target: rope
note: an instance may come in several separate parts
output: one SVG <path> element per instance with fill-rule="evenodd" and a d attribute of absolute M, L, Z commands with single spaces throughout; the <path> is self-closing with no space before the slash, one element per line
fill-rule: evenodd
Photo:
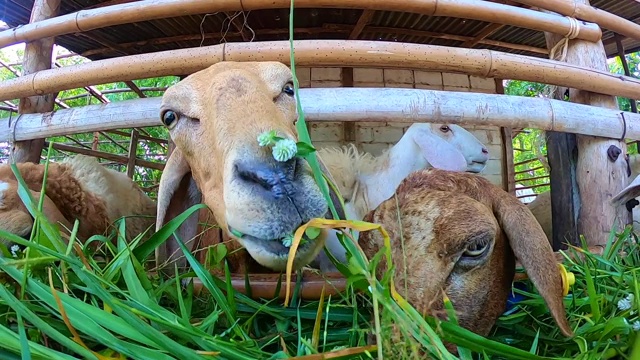
<path fill-rule="evenodd" d="M 566 16 L 569 21 L 570 27 L 569 32 L 559 41 L 552 48 L 549 53 L 549 58 L 556 61 L 565 62 L 568 50 L 569 39 L 570 41 L 578 37 L 580 32 L 580 25 L 579 21 L 572 17 Z M 557 86 L 553 85 L 549 87 L 549 97 L 553 98 L 555 93 L 557 89 Z"/>
<path fill-rule="evenodd" d="M 15 120 L 16 121 L 12 121 L 13 117 L 13 111 L 10 111 L 9 116 L 9 123 L 11 135 L 9 151 L 9 156 L 10 162 L 15 162 L 13 161 L 14 157 L 14 152 L 16 140 L 16 130 L 18 121 L 20 120 L 23 114 L 20 113 Z"/>

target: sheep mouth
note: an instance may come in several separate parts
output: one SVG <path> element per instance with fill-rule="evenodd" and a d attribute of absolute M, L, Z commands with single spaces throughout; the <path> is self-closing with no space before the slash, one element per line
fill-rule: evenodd
<path fill-rule="evenodd" d="M 285 237 L 274 239 L 267 239 L 261 238 L 247 234 L 240 233 L 231 227 L 228 228 L 231 235 L 251 245 L 259 248 L 277 257 L 288 257 L 290 250 L 290 246 L 284 246 Z M 299 252 L 305 252 L 310 247 L 314 240 L 308 238 L 306 234 L 304 234 L 297 250 Z"/>
<path fill-rule="evenodd" d="M 486 166 L 486 161 L 481 162 L 477 161 L 472 161 L 468 166 L 467 171 L 473 173 L 480 173 Z"/>

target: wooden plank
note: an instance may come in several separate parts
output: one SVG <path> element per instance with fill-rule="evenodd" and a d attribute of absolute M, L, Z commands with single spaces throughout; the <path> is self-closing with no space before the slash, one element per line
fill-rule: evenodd
<path fill-rule="evenodd" d="M 31 42 L 27 42 L 25 46 L 23 68 L 23 75 L 34 74 L 42 70 L 50 69 L 52 65 L 53 48 L 55 37 L 47 37 Z M 10 162 L 30 162 L 39 163 L 44 145 L 44 138 L 40 138 L 22 142 L 19 141 L 14 143 L 10 155 Z M 21 98 L 18 107 L 18 113 L 24 114 L 48 112 L 53 110 L 58 92 L 53 92 L 40 95 Z M 30 23 L 37 23 L 55 17 L 58 13 L 60 6 L 60 0 L 35 0 L 33 4 Z"/>
<path fill-rule="evenodd" d="M 577 157 L 576 135 L 572 134 L 549 131 L 545 134 L 547 138 L 547 153 L 550 169 L 550 184 L 552 227 L 552 246 L 555 251 L 567 249 L 567 244 L 579 245 L 578 226 L 578 214 L 579 214 L 576 173 Z"/>
<path fill-rule="evenodd" d="M 352 122 L 343 122 L 343 139 L 344 143 L 352 143 L 356 142 L 356 135 L 355 124 Z M 353 87 L 353 68 L 341 68 L 341 83 L 342 87 Z"/>
<path fill-rule="evenodd" d="M 613 207 L 610 202 L 614 194 L 618 193 L 628 184 L 627 165 L 623 155 L 613 161 L 608 158 L 608 149 L 612 146 L 619 148 L 623 154 L 627 153 L 623 133 L 616 138 L 605 139 L 581 134 L 576 136 L 577 153 L 576 170 L 575 174 L 577 186 L 571 189 L 561 188 L 561 191 L 570 191 L 577 196 L 580 202 L 576 205 L 579 209 L 578 220 L 578 234 L 583 235 L 590 246 L 606 244 L 612 230 L 618 231 L 631 221 L 631 213 L 623 206 Z M 608 71 L 607 58 L 601 41 L 593 43 L 576 39 L 569 41 L 566 56 L 566 62 L 574 66 L 588 67 L 600 71 Z M 618 111 L 618 106 L 615 97 L 594 92 L 584 91 L 576 88 L 569 88 L 569 100 L 575 103 L 586 104 Z M 547 47 L 551 48 L 560 41 L 562 37 L 546 32 Z M 588 7 L 589 0 L 576 0 L 576 4 L 582 4 Z M 552 220 L 558 223 L 565 220 L 566 212 L 562 218 Z M 563 156 L 569 156 L 568 148 L 564 148 Z M 560 204 L 562 199 L 552 200 L 553 204 Z M 563 89 L 559 89 L 558 94 L 564 94 Z M 553 182 L 553 172 L 558 170 L 557 166 L 551 173 Z M 565 159 L 564 164 L 571 161 Z M 588 126 L 585 120 L 583 126 Z M 571 145 L 569 141 L 567 146 Z"/>
<path fill-rule="evenodd" d="M 469 47 L 469 48 L 473 47 L 479 43 L 487 37 L 493 34 L 504 26 L 503 24 L 489 24 L 474 38 L 467 41 L 460 45 L 462 47 Z"/>
<path fill-rule="evenodd" d="M 451 123 L 465 125 L 495 126 L 517 128 L 533 128 L 618 139 L 624 132 L 627 139 L 640 140 L 640 114 L 624 112 L 624 121 L 620 111 L 616 110 L 537 97 L 533 98 L 492 94 L 443 91 L 420 89 L 386 88 L 304 88 L 299 90 L 303 110 L 308 121 L 355 121 Z M 79 107 L 41 114 L 25 114 L 16 125 L 15 137 L 21 140 L 103 130 L 125 129 L 135 127 L 161 126 L 159 115 L 161 98 L 155 97 Z M 10 141 L 13 132 L 6 119 L 0 119 L 0 141 Z"/>

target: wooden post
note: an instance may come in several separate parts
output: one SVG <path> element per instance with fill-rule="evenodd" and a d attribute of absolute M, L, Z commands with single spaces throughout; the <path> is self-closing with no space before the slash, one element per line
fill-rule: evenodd
<path fill-rule="evenodd" d="M 343 132 L 344 136 L 343 141 L 346 144 L 351 143 L 356 141 L 356 133 L 355 124 L 352 122 L 343 122 Z M 353 87 L 353 68 L 341 68 L 341 83 L 342 87 Z"/>
<path fill-rule="evenodd" d="M 502 153 L 503 157 L 502 165 L 503 189 L 508 192 L 514 195 L 516 194 L 515 183 L 515 170 L 513 144 L 513 129 L 509 127 L 500 127 L 501 137 L 503 145 Z M 496 91 L 497 94 L 504 94 L 504 87 L 502 79 L 495 79 Z"/>
<path fill-rule="evenodd" d="M 136 156 L 137 152 L 138 144 L 138 137 L 139 133 L 136 129 L 132 129 L 130 138 L 129 151 L 129 160 L 127 164 L 127 176 L 132 179 L 134 175 L 135 171 Z"/>
<path fill-rule="evenodd" d="M 590 136 L 576 135 L 577 159 L 575 174 L 577 186 L 577 195 L 575 186 L 554 189 L 552 184 L 552 205 L 558 205 L 567 211 L 554 212 L 561 218 L 553 217 L 554 231 L 559 231 L 555 228 L 567 220 L 567 215 L 578 208 L 578 233 L 584 236 L 589 245 L 605 245 L 612 229 L 619 230 L 631 220 L 630 212 L 623 206 L 615 208 L 610 205 L 611 198 L 628 184 L 625 161 L 622 155 L 610 160 L 608 156 L 608 149 L 613 146 L 621 150 L 622 154 L 626 154 L 626 145 L 621 132 L 619 140 L 607 139 Z M 602 40 L 596 43 L 575 39 L 568 41 L 568 47 L 565 61 L 570 64 L 587 67 L 602 71 L 609 72 Z M 615 97 L 576 89 L 569 89 L 569 99 L 573 102 L 614 109 L 618 109 Z M 550 164 L 552 182 L 559 177 L 557 173 L 568 170 L 562 167 L 572 162 L 566 159 L 561 163 Z M 558 197 L 558 192 L 567 192 L 570 188 L 577 198 L 575 205 Z M 563 37 L 550 33 L 545 34 L 549 50 L 560 41 Z M 567 157 L 569 148 L 558 149 L 560 157 Z M 557 94 L 563 95 L 566 89 L 558 87 Z M 588 0 L 576 0 L 576 3 L 590 4 Z M 565 146 L 570 146 L 568 138 Z M 569 198 L 568 193 L 561 196 Z"/>
<path fill-rule="evenodd" d="M 51 37 L 26 43 L 23 64 L 23 76 L 28 75 L 43 70 L 50 69 L 52 65 L 53 48 L 55 37 Z M 30 162 L 39 163 L 44 144 L 45 139 L 36 139 L 34 140 L 18 142 L 14 142 L 10 162 Z M 34 113 L 43 113 L 53 111 L 56 97 L 59 93 L 48 94 L 28 97 L 20 99 L 18 110 L 19 114 Z M 56 16 L 59 10 L 60 4 L 60 0 L 35 0 L 32 9 L 30 21 L 32 23 L 48 19 Z"/>

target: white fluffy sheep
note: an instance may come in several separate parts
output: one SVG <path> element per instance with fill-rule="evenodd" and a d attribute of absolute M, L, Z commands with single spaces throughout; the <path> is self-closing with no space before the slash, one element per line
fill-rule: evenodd
<path fill-rule="evenodd" d="M 348 219 L 361 220 L 365 214 L 393 195 L 399 184 L 412 172 L 433 167 L 448 170 L 478 173 L 483 170 L 489 157 L 487 148 L 472 134 L 458 125 L 419 123 L 415 123 L 409 127 L 401 139 L 394 145 L 377 157 L 367 153 L 360 153 L 353 144 L 337 148 L 328 148 L 317 150 L 319 155 L 335 179 L 338 188 L 345 200 L 345 212 Z M 346 261 L 344 249 L 338 240 L 336 231 L 330 231 L 325 246 L 341 262 Z M 332 271 L 336 269 L 323 251 L 310 265 L 325 271 Z"/>

